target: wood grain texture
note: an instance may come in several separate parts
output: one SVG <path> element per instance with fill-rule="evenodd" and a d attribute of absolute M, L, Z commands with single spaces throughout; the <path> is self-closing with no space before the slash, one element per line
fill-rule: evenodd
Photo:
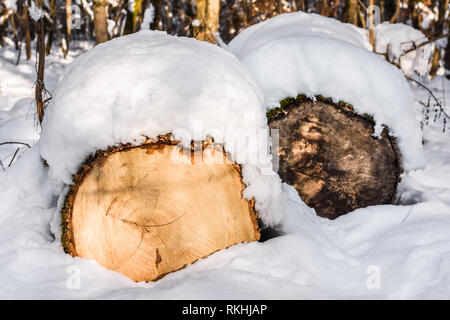
<path fill-rule="evenodd" d="M 355 114 L 349 105 L 338 105 L 328 101 L 313 101 L 306 99 L 292 99 L 290 104 L 269 121 L 270 128 L 280 130 L 279 154 L 280 164 L 278 173 L 283 180 L 294 187 L 308 206 L 313 207 L 318 215 L 332 219 L 361 207 L 392 203 L 395 198 L 400 175 L 402 171 L 400 164 L 400 155 L 394 139 L 388 135 L 388 131 L 384 130 L 380 139 L 373 137 L 374 123 L 370 118 Z"/>
<path fill-rule="evenodd" d="M 63 242 L 66 250 L 73 255 L 93 259 L 106 268 L 117 271 L 136 281 L 152 281 L 217 251 L 241 242 L 258 240 L 260 236 L 252 201 L 245 200 L 242 196 L 243 184 L 241 178 L 240 167 L 229 161 L 223 152 L 212 144 L 196 151 L 192 155 L 186 154 L 174 144 L 151 144 L 140 147 L 125 149 L 111 154 L 101 161 L 95 162 L 72 194 L 68 198 L 71 205 L 70 214 L 63 215 L 66 238 Z"/>

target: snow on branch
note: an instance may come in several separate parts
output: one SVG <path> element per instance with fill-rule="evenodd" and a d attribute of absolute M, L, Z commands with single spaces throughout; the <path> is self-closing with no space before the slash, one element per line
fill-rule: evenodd
<path fill-rule="evenodd" d="M 155 9 L 152 3 L 151 5 L 146 9 L 145 10 L 143 20 L 141 25 L 141 29 L 144 30 L 148 30 L 150 29 L 150 25 L 153 23 L 155 15 Z"/>
<path fill-rule="evenodd" d="M 35 21 L 37 22 L 38 21 L 42 18 L 44 17 L 44 11 L 37 7 L 34 1 L 31 1 L 31 6 L 29 10 L 30 17 Z"/>

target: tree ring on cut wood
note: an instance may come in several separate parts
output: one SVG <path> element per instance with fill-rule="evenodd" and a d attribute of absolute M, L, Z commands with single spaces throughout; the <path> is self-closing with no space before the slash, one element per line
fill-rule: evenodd
<path fill-rule="evenodd" d="M 296 98 L 288 98 L 283 100 L 278 108 L 269 111 L 267 115 L 271 129 L 279 129 L 279 174 L 282 180 L 294 187 L 307 205 L 315 209 L 318 215 L 332 219 L 356 209 L 372 205 L 389 204 L 395 200 L 397 188 L 402 171 L 400 153 L 394 137 L 389 136 L 388 128 L 384 128 L 380 139 L 372 136 L 374 132 L 374 121 L 370 116 L 357 114 L 351 105 L 342 102 L 334 103 L 331 99 L 317 96 L 315 101 L 301 95 Z"/>
<path fill-rule="evenodd" d="M 211 140 L 193 145 L 189 153 L 168 135 L 159 137 L 156 141 L 148 140 L 140 146 L 124 145 L 101 150 L 88 158 L 74 177 L 74 182 L 66 196 L 62 211 L 62 241 L 65 251 L 73 256 L 93 259 L 106 268 L 122 273 L 135 281 L 154 281 L 169 273 L 182 268 L 199 259 L 238 243 L 258 240 L 260 236 L 253 200 L 243 199 L 242 192 L 245 186 L 242 181 L 240 166 L 230 161 L 222 147 Z"/>

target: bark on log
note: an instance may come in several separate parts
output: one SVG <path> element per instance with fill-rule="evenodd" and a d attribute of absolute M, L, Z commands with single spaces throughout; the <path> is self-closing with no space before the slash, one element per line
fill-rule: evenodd
<path fill-rule="evenodd" d="M 170 139 L 162 137 L 157 141 L 150 141 L 138 147 L 127 145 L 98 152 L 89 158 L 74 177 L 74 183 L 67 194 L 62 211 L 63 231 L 62 240 L 65 251 L 73 256 L 95 259 L 102 266 L 121 273 L 136 281 L 148 281 L 157 280 L 168 273 L 182 268 L 199 259 L 238 243 L 258 240 L 260 236 L 253 202 L 241 197 L 244 187 L 239 166 L 231 162 L 221 148 L 210 142 L 204 143 L 187 155 Z"/>
<path fill-rule="evenodd" d="M 319 216 L 333 219 L 358 208 L 381 204 L 388 204 L 394 201 L 401 171 L 400 154 L 394 138 L 389 136 L 388 129 L 384 130 L 380 139 L 373 137 L 374 123 L 370 117 L 356 114 L 350 105 L 343 103 L 335 104 L 331 100 L 320 97 L 315 102 L 302 96 L 283 100 L 280 108 L 272 110 L 268 113 L 270 129 L 279 129 L 279 174 L 282 180 L 295 187 L 301 197 L 309 206 L 314 208 Z"/>

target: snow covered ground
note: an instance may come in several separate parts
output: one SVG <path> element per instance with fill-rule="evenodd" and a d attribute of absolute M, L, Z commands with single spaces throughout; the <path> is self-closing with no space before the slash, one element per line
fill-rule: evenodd
<path fill-rule="evenodd" d="M 134 299 L 213 299 L 217 298 L 250 299 L 382 299 L 450 299 L 450 130 L 444 132 L 441 120 L 434 123 L 432 116 L 430 123 L 424 127 L 426 167 L 406 174 L 399 188 L 399 204 L 379 206 L 360 209 L 332 221 L 318 217 L 300 201 L 295 190 L 284 183 L 283 188 L 288 198 L 284 201 L 285 209 L 292 213 L 282 223 L 286 234 L 262 243 L 240 244 L 211 256 L 153 283 L 135 283 L 120 274 L 107 270 L 90 260 L 71 257 L 63 252 L 60 241 L 52 233 L 57 204 L 48 179 L 48 170 L 41 165 L 39 148 L 21 147 L 18 159 L 0 175 L 0 298 L 25 298 L 63 299 L 67 298 Z M 34 60 L 14 65 L 15 51 L 10 48 L 0 49 L 0 142 L 16 140 L 33 145 L 38 139 L 39 133 L 36 128 L 32 106 L 34 74 Z M 65 60 L 57 53 L 48 58 L 46 86 L 52 93 L 59 75 L 72 58 Z M 439 77 L 427 84 L 439 99 L 450 92 L 450 81 Z M 422 88 L 413 86 L 417 119 L 423 118 L 421 101 L 427 103 L 428 95 Z M 3 164 L 6 168 L 18 146 L 0 145 L 0 156 Z"/>

